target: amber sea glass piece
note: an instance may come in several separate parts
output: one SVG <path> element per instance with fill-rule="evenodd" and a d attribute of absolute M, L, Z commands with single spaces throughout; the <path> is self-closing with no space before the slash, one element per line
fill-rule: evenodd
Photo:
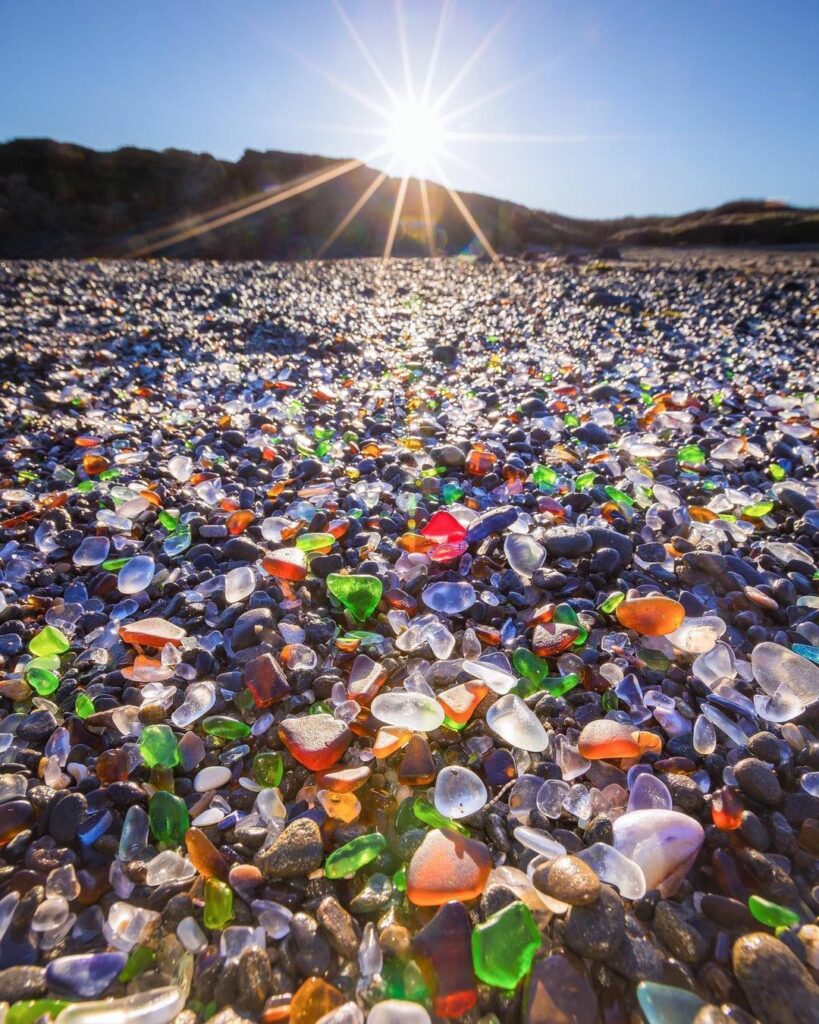
<path fill-rule="evenodd" d="M 192 827 L 186 831 L 184 840 L 188 853 L 188 858 L 201 876 L 205 878 L 216 878 L 226 882 L 230 871 L 230 864 L 224 856 L 200 828 Z"/>
<path fill-rule="evenodd" d="M 297 761 L 312 771 L 320 771 L 328 769 L 340 759 L 352 740 L 352 734 L 343 721 L 326 714 L 315 714 L 297 718 L 286 718 L 278 726 L 278 735 L 282 742 Z"/>
<path fill-rule="evenodd" d="M 248 662 L 245 668 L 245 681 L 257 708 L 266 708 L 286 698 L 290 693 L 290 688 L 283 671 L 272 654 L 266 653 Z"/>
<path fill-rule="evenodd" d="M 580 627 L 567 623 L 548 622 L 538 624 L 535 628 L 532 641 L 532 651 L 541 658 L 554 657 L 567 650 L 580 635 Z"/>
<path fill-rule="evenodd" d="M 347 999 L 338 988 L 317 977 L 311 977 L 306 979 L 294 994 L 290 1002 L 289 1015 L 290 1024 L 316 1024 L 321 1018 L 345 1003 Z"/>
<path fill-rule="evenodd" d="M 424 736 L 414 734 L 406 747 L 398 771 L 399 782 L 405 785 L 415 786 L 428 785 L 434 781 L 436 769 L 428 742 Z"/>
<path fill-rule="evenodd" d="M 450 688 L 438 694 L 438 700 L 444 708 L 447 716 L 450 720 L 460 725 L 467 722 L 488 692 L 488 687 L 477 681 L 469 681 Z"/>
<path fill-rule="evenodd" d="M 428 987 L 432 994 L 434 1014 L 446 1018 L 458 1018 L 469 1012 L 477 1002 L 477 989 L 471 954 L 471 925 L 469 915 L 462 902 L 450 901 L 442 906 L 435 915 L 415 936 L 412 947 Z"/>
<path fill-rule="evenodd" d="M 152 647 L 161 648 L 168 644 L 179 647 L 186 634 L 185 630 L 160 617 L 151 617 L 121 626 L 119 632 L 120 638 L 126 643 L 137 644 Z"/>
<path fill-rule="evenodd" d="M 482 842 L 465 837 L 449 830 L 433 829 L 428 833 L 410 861 L 407 873 L 407 898 L 417 906 L 437 906 L 452 900 L 470 900 L 479 896 L 483 891 L 492 867 L 492 860 L 489 850 Z"/>
<path fill-rule="evenodd" d="M 637 731 L 632 726 L 609 719 L 599 719 L 588 724 L 584 727 L 578 739 L 577 747 L 580 754 L 589 760 L 602 760 L 637 757 L 641 756 L 642 751 L 637 739 Z"/>
<path fill-rule="evenodd" d="M 663 596 L 648 596 L 650 597 L 628 599 L 620 603 L 615 610 L 616 616 L 621 625 L 643 635 L 652 636 L 662 636 L 673 632 L 681 626 L 685 617 L 685 608 L 677 601 Z"/>

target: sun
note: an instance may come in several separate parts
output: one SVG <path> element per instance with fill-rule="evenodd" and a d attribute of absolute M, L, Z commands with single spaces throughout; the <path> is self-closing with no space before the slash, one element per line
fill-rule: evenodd
<path fill-rule="evenodd" d="M 423 83 L 414 80 L 401 0 L 394 2 L 403 71 L 403 88 L 391 84 L 339 0 L 331 2 L 380 87 L 380 95 L 363 92 L 301 54 L 292 54 L 371 113 L 369 125 L 336 126 L 337 130 L 373 136 L 378 140 L 376 147 L 365 154 L 337 162 L 314 173 L 298 176 L 271 189 L 267 188 L 148 233 L 142 245 L 131 253 L 136 256 L 145 256 L 222 227 L 285 202 L 378 161 L 382 165 L 318 249 L 315 256 L 320 259 L 343 234 L 391 175 L 399 175 L 382 258 L 388 260 L 401 233 L 405 200 L 417 190 L 429 254 L 436 255 L 436 204 L 430 202 L 428 184 L 436 181 L 473 234 L 474 240 L 497 265 L 501 259 L 464 199 L 450 183 L 445 164 L 453 162 L 473 172 L 477 169 L 452 150 L 465 141 L 482 142 L 535 141 L 538 137 L 454 130 L 458 120 L 497 98 L 524 79 L 519 78 L 454 107 L 453 96 L 480 59 L 507 18 L 508 10 L 485 35 L 451 79 L 442 87 L 436 87 L 436 72 L 450 0 L 443 1 Z M 417 225 L 418 215 L 409 218 Z"/>
<path fill-rule="evenodd" d="M 391 110 L 387 130 L 387 147 L 401 175 L 424 177 L 441 157 L 445 139 L 444 124 L 438 111 L 433 104 L 414 99 L 397 102 Z"/>

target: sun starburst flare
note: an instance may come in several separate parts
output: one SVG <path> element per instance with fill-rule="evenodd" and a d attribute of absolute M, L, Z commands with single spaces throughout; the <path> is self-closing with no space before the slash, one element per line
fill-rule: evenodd
<path fill-rule="evenodd" d="M 471 175 L 481 175 L 481 168 L 471 165 L 456 151 L 463 142 L 532 143 L 574 143 L 591 141 L 600 137 L 585 135 L 531 134 L 460 130 L 457 125 L 460 118 L 484 106 L 537 73 L 537 67 L 458 106 L 452 102 L 458 90 L 506 23 L 514 6 L 508 7 L 447 82 L 436 90 L 436 74 L 443 45 L 450 1 L 443 0 L 420 92 L 413 78 L 410 50 L 401 0 L 394 0 L 396 29 L 401 61 L 402 87 L 392 85 L 340 0 L 332 0 L 335 11 L 378 86 L 381 95 L 367 94 L 298 52 L 292 55 L 367 110 L 371 122 L 365 126 L 325 125 L 325 129 L 377 137 L 381 145 L 359 159 L 341 160 L 328 168 L 290 180 L 273 189 L 249 195 L 143 235 L 130 255 L 148 256 L 220 228 L 308 192 L 366 165 L 369 160 L 386 159 L 386 165 L 364 188 L 318 250 L 319 258 L 327 253 L 370 202 L 392 172 L 399 175 L 392 212 L 386 232 L 383 259 L 390 259 L 402 229 L 409 187 L 420 196 L 421 218 L 412 220 L 414 238 L 423 238 L 430 255 L 438 253 L 436 226 L 428 187 L 434 177 L 441 184 L 440 195 L 449 201 L 472 233 L 474 241 L 495 263 L 499 261 L 497 249 L 463 197 L 450 183 L 443 162 L 467 169 Z"/>
<path fill-rule="evenodd" d="M 421 201 L 423 230 L 430 256 L 436 253 L 436 234 L 431 212 L 428 188 L 429 175 L 434 172 L 444 186 L 447 195 L 481 247 L 494 262 L 499 260 L 498 253 L 460 195 L 452 188 L 443 172 L 442 159 L 452 157 L 446 142 L 457 137 L 447 126 L 459 112 L 446 112 L 445 105 L 500 30 L 508 16 L 508 12 L 494 25 L 443 89 L 433 98 L 435 72 L 443 41 L 445 25 L 449 9 L 449 0 L 442 5 L 421 92 L 417 91 L 413 78 L 407 34 L 401 1 L 395 0 L 394 6 L 403 77 L 403 95 L 393 88 L 358 30 L 338 0 L 333 0 L 333 5 L 346 29 L 384 93 L 385 103 L 364 97 L 345 83 L 341 86 L 347 94 L 360 101 L 382 121 L 381 125 L 369 125 L 364 133 L 382 137 L 391 163 L 401 175 L 383 253 L 385 261 L 391 257 L 399 230 L 409 182 L 413 178 L 417 179 Z M 323 255 L 351 223 L 385 179 L 379 177 L 358 199 L 319 251 Z M 497 90 L 468 104 L 471 111 L 494 97 Z"/>

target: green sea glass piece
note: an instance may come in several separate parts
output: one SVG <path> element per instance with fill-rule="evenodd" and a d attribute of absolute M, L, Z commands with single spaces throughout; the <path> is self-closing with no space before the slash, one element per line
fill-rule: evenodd
<path fill-rule="evenodd" d="M 69 650 L 70 644 L 65 635 L 55 627 L 47 625 L 37 634 L 31 640 L 29 644 L 29 651 L 37 657 L 62 654 Z"/>
<path fill-rule="evenodd" d="M 325 864 L 325 873 L 327 877 L 332 879 L 341 878 L 351 875 L 372 861 L 386 848 L 387 842 L 385 837 L 377 831 L 360 836 L 341 846 L 327 857 Z"/>
<path fill-rule="evenodd" d="M 296 541 L 296 547 L 305 552 L 311 552 L 320 549 L 331 547 L 335 542 L 335 538 L 332 534 L 318 532 L 320 533 L 305 533 L 298 537 Z"/>
<path fill-rule="evenodd" d="M 790 909 L 752 894 L 748 901 L 749 909 L 754 918 L 763 924 L 771 928 L 789 927 L 797 924 L 801 921 L 799 915 Z"/>
<path fill-rule="evenodd" d="M 583 626 L 574 609 L 567 603 L 559 603 L 555 609 L 553 621 L 563 624 L 567 624 L 575 626 L 580 631 L 577 637 L 573 642 L 573 646 L 581 646 L 588 640 L 588 630 Z"/>
<path fill-rule="evenodd" d="M 536 464 L 532 471 L 532 479 L 539 487 L 550 488 L 554 487 L 557 483 L 558 479 L 558 474 L 553 468 L 540 464 Z"/>
<path fill-rule="evenodd" d="M 52 693 L 58 689 L 60 681 L 56 674 L 46 669 L 45 668 L 26 666 L 25 675 L 26 683 L 41 696 L 46 696 Z"/>
<path fill-rule="evenodd" d="M 34 1000 L 23 1000 L 16 1002 L 10 1006 L 5 1016 L 5 1024 L 32 1024 L 43 1016 L 47 1016 L 56 1019 L 61 1010 L 69 1004 L 65 1001 L 54 999 L 38 999 Z"/>
<path fill-rule="evenodd" d="M 459 832 L 464 835 L 471 835 L 470 830 L 462 824 L 441 814 L 432 804 L 420 797 L 416 797 L 412 805 L 415 817 L 418 821 L 437 829 L 447 829 Z"/>
<path fill-rule="evenodd" d="M 525 648 L 517 648 L 512 655 L 513 665 L 517 672 L 535 684 L 539 687 L 550 672 L 547 661 L 539 657 Z"/>
<path fill-rule="evenodd" d="M 202 722 L 202 727 L 205 733 L 226 740 L 233 740 L 246 738 L 251 732 L 250 726 L 243 722 L 228 716 L 217 715 L 205 718 Z"/>
<path fill-rule="evenodd" d="M 158 766 L 172 768 L 180 763 L 180 756 L 177 741 L 171 728 L 166 725 L 148 725 L 139 736 L 139 750 L 145 764 L 151 768 Z"/>
<path fill-rule="evenodd" d="M 606 494 L 612 501 L 629 506 L 634 506 L 634 499 L 629 495 L 612 485 L 607 485 L 604 489 Z"/>
<path fill-rule="evenodd" d="M 93 714 L 95 710 L 93 700 L 84 693 L 80 693 L 77 698 L 75 705 L 75 714 L 81 719 L 85 719 L 89 717 Z"/>
<path fill-rule="evenodd" d="M 705 451 L 699 446 L 695 444 L 691 444 L 683 447 L 677 452 L 677 458 L 678 462 L 691 465 L 699 465 L 705 463 L 707 457 Z"/>
<path fill-rule="evenodd" d="M 363 622 L 375 611 L 381 598 L 383 587 L 381 580 L 374 576 L 364 574 L 347 576 L 339 574 L 330 574 L 327 578 L 327 586 L 329 591 L 358 621 Z"/>
<path fill-rule="evenodd" d="M 478 978 L 486 983 L 502 989 L 514 989 L 530 970 L 533 959 L 541 944 L 541 936 L 530 911 L 522 901 L 515 901 L 488 918 L 473 929 L 471 943 L 474 970 Z"/>
<path fill-rule="evenodd" d="M 219 930 L 225 927 L 234 917 L 233 892 L 227 884 L 215 878 L 208 878 L 205 883 L 205 905 L 203 917 L 203 922 L 208 929 Z"/>
<path fill-rule="evenodd" d="M 157 954 L 154 950 L 147 946 L 136 946 L 131 952 L 125 965 L 119 975 L 118 980 L 123 983 L 131 981 L 144 971 L 156 961 Z"/>
<path fill-rule="evenodd" d="M 742 515 L 748 518 L 762 518 L 774 509 L 774 501 L 762 501 L 750 504 L 742 508 Z"/>
<path fill-rule="evenodd" d="M 164 790 L 159 790 L 151 797 L 149 805 L 149 820 L 151 831 L 157 840 L 168 845 L 180 845 L 186 832 L 190 826 L 190 818 L 186 805 L 182 799 Z"/>
<path fill-rule="evenodd" d="M 625 599 L 625 594 L 621 591 L 616 591 L 608 596 L 604 602 L 600 606 L 601 611 L 607 614 L 613 613 L 618 605 Z"/>
<path fill-rule="evenodd" d="M 282 781 L 284 770 L 282 757 L 280 753 L 272 751 L 263 751 L 256 754 L 253 760 L 253 769 L 256 780 L 260 786 L 270 788 L 278 786 Z"/>

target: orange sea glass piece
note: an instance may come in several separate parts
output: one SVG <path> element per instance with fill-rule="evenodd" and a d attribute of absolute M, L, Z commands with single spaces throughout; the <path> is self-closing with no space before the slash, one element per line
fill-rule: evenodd
<path fill-rule="evenodd" d="M 344 1004 L 347 1000 L 340 990 L 318 977 L 311 977 L 306 979 L 292 997 L 290 1004 L 290 1024 L 315 1024 L 322 1017 Z"/>
<path fill-rule="evenodd" d="M 0 528 L 7 529 L 11 529 L 35 518 L 37 514 L 37 510 L 30 510 L 28 511 L 4 520 L 0 524 Z"/>
<path fill-rule="evenodd" d="M 90 476 L 98 475 L 110 467 L 110 463 L 108 459 L 102 456 L 96 455 L 85 455 L 82 460 L 82 466 L 86 473 Z"/>
<path fill-rule="evenodd" d="M 383 593 L 383 599 L 391 608 L 395 608 L 407 611 L 411 615 L 416 611 L 418 604 L 417 599 L 403 590 L 397 588 L 393 588 Z"/>
<path fill-rule="evenodd" d="M 685 609 L 678 601 L 658 595 L 622 601 L 616 608 L 616 615 L 619 622 L 626 628 L 647 636 L 661 636 L 669 634 L 681 626 L 685 617 Z"/>
<path fill-rule="evenodd" d="M 580 634 L 580 629 L 573 624 L 548 622 L 537 625 L 533 634 L 532 647 L 533 652 L 540 657 L 553 657 L 567 650 L 574 642 Z"/>
<path fill-rule="evenodd" d="M 465 465 L 466 471 L 469 475 L 480 476 L 485 475 L 491 471 L 497 461 L 497 456 L 488 451 L 483 451 L 473 448 L 468 454 Z"/>
<path fill-rule="evenodd" d="M 600 719 L 587 724 L 583 729 L 578 739 L 577 749 L 580 754 L 589 760 L 605 760 L 638 757 L 642 755 L 642 749 L 637 740 L 638 732 L 633 726 L 607 719 Z"/>
<path fill-rule="evenodd" d="M 102 752 L 95 762 L 95 769 L 99 782 L 103 785 L 108 785 L 115 782 L 126 781 L 130 773 L 131 767 L 127 753 L 121 749 L 113 749 Z"/>
<path fill-rule="evenodd" d="M 290 688 L 282 669 L 271 654 L 266 653 L 250 661 L 245 668 L 245 682 L 258 708 L 266 708 L 290 695 Z"/>
<path fill-rule="evenodd" d="M 408 743 L 412 735 L 411 731 L 398 726 L 384 726 L 378 729 L 372 751 L 376 758 L 385 759 Z"/>
<path fill-rule="evenodd" d="M 481 842 L 448 830 L 432 829 L 412 856 L 407 873 L 407 898 L 416 906 L 439 906 L 451 900 L 470 900 L 481 896 L 492 868 L 492 859 L 489 849 Z"/>
<path fill-rule="evenodd" d="M 278 734 L 281 741 L 297 761 L 312 771 L 320 771 L 328 769 L 340 759 L 352 740 L 352 734 L 343 721 L 325 713 L 295 718 L 286 718 L 279 724 Z"/>
<path fill-rule="evenodd" d="M 438 694 L 439 703 L 444 707 L 447 717 L 458 724 L 463 724 L 468 721 L 481 701 L 486 696 L 488 689 L 485 685 L 477 681 L 470 681 L 452 687 Z"/>
<path fill-rule="evenodd" d="M 555 607 L 554 603 L 547 603 L 538 606 L 530 611 L 527 611 L 522 614 L 522 619 L 525 624 L 534 626 L 539 624 L 551 622 L 553 618 Z"/>
<path fill-rule="evenodd" d="M 124 678 L 137 682 L 151 682 L 162 681 L 169 678 L 173 675 L 173 670 L 162 664 L 161 660 L 143 655 L 136 655 L 133 665 L 123 667 L 121 671 Z"/>
<path fill-rule="evenodd" d="M 416 533 L 410 533 L 403 534 L 397 541 L 398 546 L 409 553 L 424 553 L 438 546 L 439 542 L 433 538 Z"/>
<path fill-rule="evenodd" d="M 262 566 L 265 571 L 274 578 L 291 582 L 299 582 L 306 578 L 307 572 L 306 558 L 300 549 L 282 549 L 280 552 L 269 554 L 262 559 Z"/>
<path fill-rule="evenodd" d="M 334 642 L 338 650 L 347 653 L 353 653 L 361 646 L 361 640 L 357 637 L 343 637 L 339 636 Z"/>
<path fill-rule="evenodd" d="M 329 818 L 348 824 L 357 820 L 361 813 L 361 803 L 353 793 L 339 793 L 328 790 L 320 790 L 317 794 L 316 799 Z"/>
<path fill-rule="evenodd" d="M 186 635 L 185 630 L 160 617 L 151 617 L 120 626 L 119 635 L 123 642 L 159 648 L 163 647 L 168 644 L 178 647 Z"/>
<path fill-rule="evenodd" d="M 371 769 L 367 765 L 349 768 L 334 768 L 316 775 L 316 785 L 320 788 L 329 790 L 336 793 L 347 793 L 356 791 L 366 783 L 371 774 Z"/>
<path fill-rule="evenodd" d="M 226 523 L 227 528 L 231 536 L 237 536 L 243 533 L 254 520 L 255 517 L 253 512 L 248 510 L 239 510 L 231 514 Z"/>
<path fill-rule="evenodd" d="M 715 520 L 718 518 L 716 513 L 706 508 L 698 506 L 689 506 L 688 511 L 692 519 L 697 522 L 707 523 Z"/>
<path fill-rule="evenodd" d="M 23 679 L 5 680 L 0 681 L 0 697 L 4 697 L 14 701 L 21 701 L 25 700 L 30 696 L 32 691 Z"/>
<path fill-rule="evenodd" d="M 0 819 L 0 847 L 6 846 L 15 836 L 24 831 L 32 824 L 35 816 L 34 810 L 29 802 L 22 800 L 13 800 L 4 802 Z"/>
<path fill-rule="evenodd" d="M 662 752 L 663 746 L 661 738 L 655 734 L 648 731 L 640 731 L 634 734 L 633 738 L 640 748 L 643 753 L 648 752 L 659 754 Z"/>
<path fill-rule="evenodd" d="M 337 539 L 341 538 L 348 532 L 351 520 L 344 518 L 332 520 L 327 528 L 327 532 Z"/>
<path fill-rule="evenodd" d="M 163 503 L 161 497 L 154 491 L 146 488 L 140 491 L 140 496 L 150 504 L 156 507 L 162 507 Z"/>
<path fill-rule="evenodd" d="M 450 901 L 443 905 L 431 920 L 418 932 L 413 941 L 412 948 L 417 957 L 422 974 L 433 997 L 433 1010 L 437 1016 L 449 1019 L 460 1018 L 476 1005 L 478 995 L 471 948 L 472 929 L 468 912 L 461 901 Z"/>
<path fill-rule="evenodd" d="M 262 1024 L 282 1024 L 282 1022 L 290 1020 L 290 993 L 286 993 L 282 995 L 271 995 L 265 1003 L 262 1015 Z"/>
<path fill-rule="evenodd" d="M 217 878 L 222 881 L 227 881 L 230 870 L 230 863 L 211 841 L 201 829 L 192 827 L 187 830 L 184 839 L 188 854 L 188 858 L 199 873 L 205 878 Z"/>
<path fill-rule="evenodd" d="M 725 787 L 712 794 L 711 807 L 712 820 L 718 829 L 728 831 L 738 829 L 741 825 L 744 808 L 742 801 L 736 791 L 729 787 Z"/>
<path fill-rule="evenodd" d="M 500 646 L 502 638 L 500 630 L 494 628 L 489 626 L 476 624 L 473 628 L 476 635 L 483 645 Z"/>
<path fill-rule="evenodd" d="M 348 696 L 367 708 L 385 683 L 388 674 L 386 668 L 366 656 L 362 655 L 357 658 L 351 668 L 351 676 L 347 686 Z"/>

